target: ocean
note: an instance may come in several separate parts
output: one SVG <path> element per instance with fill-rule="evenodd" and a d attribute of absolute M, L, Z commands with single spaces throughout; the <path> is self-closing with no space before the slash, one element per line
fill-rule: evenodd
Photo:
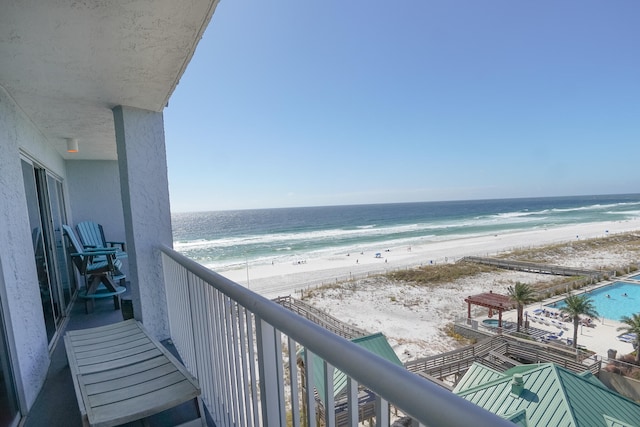
<path fill-rule="evenodd" d="M 383 204 L 245 210 L 185 213 L 174 213 L 172 217 L 174 248 L 188 257 L 216 271 L 223 271 L 247 264 L 251 265 L 276 262 L 293 262 L 336 254 L 377 250 L 383 247 L 409 246 L 445 240 L 586 223 L 623 220 L 640 217 L 640 194 L 581 196 Z"/>

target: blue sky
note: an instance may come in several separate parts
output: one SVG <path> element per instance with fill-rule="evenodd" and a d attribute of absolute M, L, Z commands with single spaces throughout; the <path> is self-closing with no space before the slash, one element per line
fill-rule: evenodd
<path fill-rule="evenodd" d="M 257 208 L 618 193 L 639 191 L 640 127 L 640 2 L 633 0 L 599 1 L 585 0 L 541 1 L 493 0 L 307 1 L 293 0 L 257 1 L 221 0 L 209 26 L 164 113 L 171 201 L 173 212 Z"/>

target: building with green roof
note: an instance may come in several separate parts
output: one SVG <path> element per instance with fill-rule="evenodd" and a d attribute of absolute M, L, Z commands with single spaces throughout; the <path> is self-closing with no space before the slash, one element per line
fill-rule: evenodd
<path fill-rule="evenodd" d="M 639 404 L 610 390 L 588 371 L 582 374 L 577 374 L 551 363 L 518 366 L 501 373 L 476 363 L 474 363 L 452 391 L 458 395 L 476 404 L 521 426 L 614 427 L 640 427 L 640 408 Z"/>

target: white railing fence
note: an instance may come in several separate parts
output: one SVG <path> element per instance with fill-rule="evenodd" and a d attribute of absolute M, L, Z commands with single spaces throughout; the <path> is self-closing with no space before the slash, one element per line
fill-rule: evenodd
<path fill-rule="evenodd" d="M 269 300 L 211 271 L 167 247 L 162 247 L 162 254 L 166 287 L 171 337 L 186 366 L 200 382 L 203 400 L 217 426 L 313 426 L 358 425 L 358 401 L 364 387 L 375 394 L 376 426 L 391 425 L 389 406 L 392 405 L 421 424 L 428 426 L 454 426 L 459 425 L 492 426 L 513 425 L 503 419 L 482 409 L 438 386 L 336 335 Z M 345 372 L 348 379 L 344 396 L 334 397 L 334 370 Z M 315 358 L 322 360 L 324 376 L 306 375 L 304 366 L 312 373 Z M 323 402 L 324 419 L 320 420 L 316 415 L 317 402 Z M 336 419 L 336 406 L 348 409 Z M 307 390 L 324 390 L 323 396 L 315 396 Z"/>

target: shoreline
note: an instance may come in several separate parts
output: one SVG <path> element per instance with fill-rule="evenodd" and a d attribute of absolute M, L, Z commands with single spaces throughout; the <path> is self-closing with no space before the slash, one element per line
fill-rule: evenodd
<path fill-rule="evenodd" d="M 307 288 L 354 279 L 401 269 L 407 269 L 423 265 L 453 262 L 465 256 L 490 256 L 518 249 L 538 247 L 578 240 L 604 237 L 636 230 L 640 230 L 640 218 L 630 220 L 582 224 L 475 237 L 454 239 L 400 247 L 381 247 L 376 251 L 336 254 L 319 258 L 303 259 L 298 263 L 248 264 L 244 268 L 216 271 L 220 274 L 268 298 L 290 295 Z"/>

